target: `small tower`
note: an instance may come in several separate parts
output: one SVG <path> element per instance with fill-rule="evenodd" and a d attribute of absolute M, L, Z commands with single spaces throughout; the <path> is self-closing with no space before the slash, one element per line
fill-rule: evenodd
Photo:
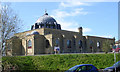
<path fill-rule="evenodd" d="M 82 34 L 82 27 L 79 27 L 78 30 L 79 34 L 83 35 Z"/>

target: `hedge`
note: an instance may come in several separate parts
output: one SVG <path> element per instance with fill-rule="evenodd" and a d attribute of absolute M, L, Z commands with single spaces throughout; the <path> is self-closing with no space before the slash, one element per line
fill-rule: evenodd
<path fill-rule="evenodd" d="M 10 68 L 15 67 L 15 70 L 24 70 L 22 71 L 27 70 L 58 70 L 56 69 L 63 70 L 67 70 L 72 67 L 76 65 L 83 64 L 92 64 L 99 69 L 108 67 L 113 65 L 114 63 L 114 54 L 65 54 L 61 55 L 47 55 L 31 56 L 15 56 L 9 57 L 5 56 L 7 57 L 2 57 L 2 62 L 3 70 L 8 70 Z M 116 60 L 119 61 L 120 61 L 120 54 L 116 54 Z"/>

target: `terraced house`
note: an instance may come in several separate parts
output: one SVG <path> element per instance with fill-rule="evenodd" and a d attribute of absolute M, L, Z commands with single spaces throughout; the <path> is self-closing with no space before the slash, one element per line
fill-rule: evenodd
<path fill-rule="evenodd" d="M 49 13 L 46 13 L 38 19 L 35 23 L 35 24 L 31 26 L 31 30 L 15 34 L 13 37 L 8 40 L 7 41 L 6 45 L 7 47 L 6 51 L 6 55 L 29 55 L 46 54 L 54 54 L 55 52 L 58 53 L 78 53 L 97 52 L 101 52 L 102 50 L 102 45 L 105 40 L 109 40 L 111 45 L 113 45 L 115 40 L 115 38 L 106 38 L 94 36 L 83 36 L 83 32 L 82 29 L 84 28 L 80 27 L 78 28 L 78 32 L 76 32 L 64 30 L 61 29 L 61 25 L 57 23 L 55 19 L 52 17 L 47 14 Z"/>

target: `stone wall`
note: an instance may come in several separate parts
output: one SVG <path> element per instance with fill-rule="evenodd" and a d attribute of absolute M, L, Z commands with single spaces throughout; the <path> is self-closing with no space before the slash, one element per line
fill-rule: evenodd
<path fill-rule="evenodd" d="M 83 53 L 90 52 L 101 52 L 102 50 L 102 45 L 105 40 L 109 40 L 111 44 L 114 44 L 115 40 L 114 38 L 107 38 L 92 36 L 82 36 L 82 30 L 78 32 L 69 31 L 63 30 L 52 29 L 46 28 L 42 28 L 40 29 L 36 29 L 20 33 L 15 34 L 16 37 L 17 35 L 17 38 L 9 39 L 12 40 L 12 50 L 7 51 L 9 52 L 10 51 L 11 53 L 15 55 L 15 54 L 18 55 L 27 55 L 44 54 L 53 54 L 54 52 L 54 47 L 59 46 L 60 48 L 60 53 L 81 53 L 85 52 Z M 30 48 L 28 48 L 28 42 L 30 39 L 32 43 L 32 47 Z M 30 34 L 35 31 L 36 31 L 40 34 Z M 58 40 L 58 45 L 56 45 L 56 40 Z M 99 42 L 99 48 L 96 46 L 98 45 L 97 42 Z M 68 43 L 70 43 L 70 46 L 68 46 Z M 80 45 L 81 44 L 83 45 Z"/>

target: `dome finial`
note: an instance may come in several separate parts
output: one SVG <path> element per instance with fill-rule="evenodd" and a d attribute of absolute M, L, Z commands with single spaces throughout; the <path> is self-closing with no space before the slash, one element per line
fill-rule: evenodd
<path fill-rule="evenodd" d="M 45 8 L 45 13 L 47 13 L 47 10 Z"/>
<path fill-rule="evenodd" d="M 46 8 L 45 10 L 45 15 L 48 15 Z"/>

